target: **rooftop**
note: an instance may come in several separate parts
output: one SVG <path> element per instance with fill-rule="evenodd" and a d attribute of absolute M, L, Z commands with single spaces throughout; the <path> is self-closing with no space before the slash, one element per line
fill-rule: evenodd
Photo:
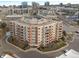
<path fill-rule="evenodd" d="M 21 17 L 22 17 L 24 18 L 13 20 L 10 21 L 15 21 L 20 23 L 30 25 L 28 24 L 37 25 L 47 25 L 45 24 L 49 25 L 47 24 L 57 23 L 58 21 L 57 20 L 47 19 L 44 17 L 39 15 L 33 16 L 28 16 L 30 15 L 25 16 L 17 15 L 12 15 L 10 16 L 10 15 L 6 17 L 10 17 L 10 18 L 13 17 L 18 17 L 16 18 Z M 62 22 L 61 20 L 60 22 Z"/>
<path fill-rule="evenodd" d="M 22 17 L 22 15 L 18 15 L 14 14 L 16 15 L 8 15 L 5 17 Z"/>

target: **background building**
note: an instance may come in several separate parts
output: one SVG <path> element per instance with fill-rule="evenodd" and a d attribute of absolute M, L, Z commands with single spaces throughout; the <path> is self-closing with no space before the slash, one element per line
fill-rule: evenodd
<path fill-rule="evenodd" d="M 33 15 L 37 15 L 38 13 L 39 3 L 33 2 L 32 3 L 32 13 Z"/>
<path fill-rule="evenodd" d="M 45 2 L 45 6 L 49 6 L 49 2 Z"/>
<path fill-rule="evenodd" d="M 22 2 L 22 8 L 27 8 L 28 6 L 27 2 Z"/>

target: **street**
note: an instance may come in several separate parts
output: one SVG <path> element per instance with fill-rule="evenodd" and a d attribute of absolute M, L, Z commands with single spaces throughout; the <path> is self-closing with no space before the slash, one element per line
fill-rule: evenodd
<path fill-rule="evenodd" d="M 7 52 L 5 51 L 11 52 L 17 55 L 18 57 L 23 58 L 53 58 L 58 56 L 62 54 L 64 52 L 61 51 L 53 53 L 43 54 L 40 53 L 36 51 L 31 51 L 25 52 L 21 51 L 15 47 L 8 44 L 7 44 L 5 39 L 1 39 L 3 40 L 0 40 L 2 47 L 0 51 Z M 66 32 L 70 32 L 70 31 L 74 32 L 74 38 L 75 38 L 73 42 L 71 43 L 70 44 L 66 49 L 69 50 L 69 49 L 73 49 L 79 52 L 79 46 L 78 48 L 79 42 L 79 38 L 74 31 L 79 30 L 79 28 L 77 28 L 68 24 L 64 24 L 64 29 Z"/>
<path fill-rule="evenodd" d="M 66 32 L 70 32 L 70 30 L 73 34 L 74 33 L 74 41 L 66 48 L 69 49 L 73 49 L 79 52 L 79 46 L 78 48 L 79 42 L 79 35 L 78 37 L 79 34 L 77 33 L 75 33 L 75 31 L 79 30 L 79 28 L 71 25 L 67 23 L 64 24 L 64 29 Z"/>

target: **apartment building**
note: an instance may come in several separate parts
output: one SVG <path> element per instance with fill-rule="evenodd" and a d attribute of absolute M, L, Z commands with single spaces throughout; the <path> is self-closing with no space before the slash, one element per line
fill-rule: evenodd
<path fill-rule="evenodd" d="M 41 18 L 41 19 L 34 17 L 28 17 L 24 18 L 17 20 L 19 19 L 13 20 L 11 20 L 8 16 L 8 19 L 10 19 L 10 20 L 8 24 L 9 26 L 10 31 L 12 36 L 16 37 L 16 39 L 21 40 L 28 41 L 28 44 L 31 46 L 36 46 L 39 47 L 42 43 L 45 47 L 48 43 L 49 44 L 53 41 L 57 40 L 62 37 L 63 27 L 63 22 L 61 21 L 56 21 L 49 19 Z"/>

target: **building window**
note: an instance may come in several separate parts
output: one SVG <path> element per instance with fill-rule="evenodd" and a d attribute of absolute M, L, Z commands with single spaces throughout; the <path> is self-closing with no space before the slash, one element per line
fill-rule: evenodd
<path fill-rule="evenodd" d="M 40 29 L 39 27 L 38 29 Z"/>
<path fill-rule="evenodd" d="M 46 37 L 49 37 L 47 34 Z"/>
<path fill-rule="evenodd" d="M 46 26 L 45 28 L 47 28 Z"/>
<path fill-rule="evenodd" d="M 51 28 L 51 26 L 48 27 Z"/>
<path fill-rule="evenodd" d="M 9 23 L 12 24 L 12 22 Z"/>
<path fill-rule="evenodd" d="M 62 27 L 61 25 L 60 27 Z"/>
<path fill-rule="evenodd" d="M 16 25 L 19 27 L 20 27 L 20 25 Z"/>
<path fill-rule="evenodd" d="M 32 29 L 35 29 L 33 26 Z"/>
<path fill-rule="evenodd" d="M 44 34 L 48 34 L 50 33 L 46 33 Z"/>
<path fill-rule="evenodd" d="M 63 31 L 58 31 L 61 32 Z"/>
<path fill-rule="evenodd" d="M 49 42 L 47 41 L 46 41 L 47 43 Z"/>
<path fill-rule="evenodd" d="M 29 26 L 28 29 L 30 29 Z"/>
<path fill-rule="evenodd" d="M 23 31 L 23 29 L 20 30 Z"/>
<path fill-rule="evenodd" d="M 40 35 L 39 33 L 38 35 Z"/>
<path fill-rule="evenodd" d="M 38 37 L 39 39 L 41 38 L 39 37 Z"/>
<path fill-rule="evenodd" d="M 22 32 L 21 32 L 22 34 L 24 33 Z"/>
<path fill-rule="evenodd" d="M 28 32 L 30 32 L 29 30 Z"/>
<path fill-rule="evenodd" d="M 27 37 L 30 38 L 30 36 Z"/>
<path fill-rule="evenodd" d="M 35 32 L 35 30 L 32 30 L 32 32 Z"/>
<path fill-rule="evenodd" d="M 23 37 L 20 38 L 23 39 Z"/>
<path fill-rule="evenodd" d="M 62 28 L 59 28 L 59 30 L 62 30 Z"/>
<path fill-rule="evenodd" d="M 20 27 L 23 28 L 23 26 Z"/>

